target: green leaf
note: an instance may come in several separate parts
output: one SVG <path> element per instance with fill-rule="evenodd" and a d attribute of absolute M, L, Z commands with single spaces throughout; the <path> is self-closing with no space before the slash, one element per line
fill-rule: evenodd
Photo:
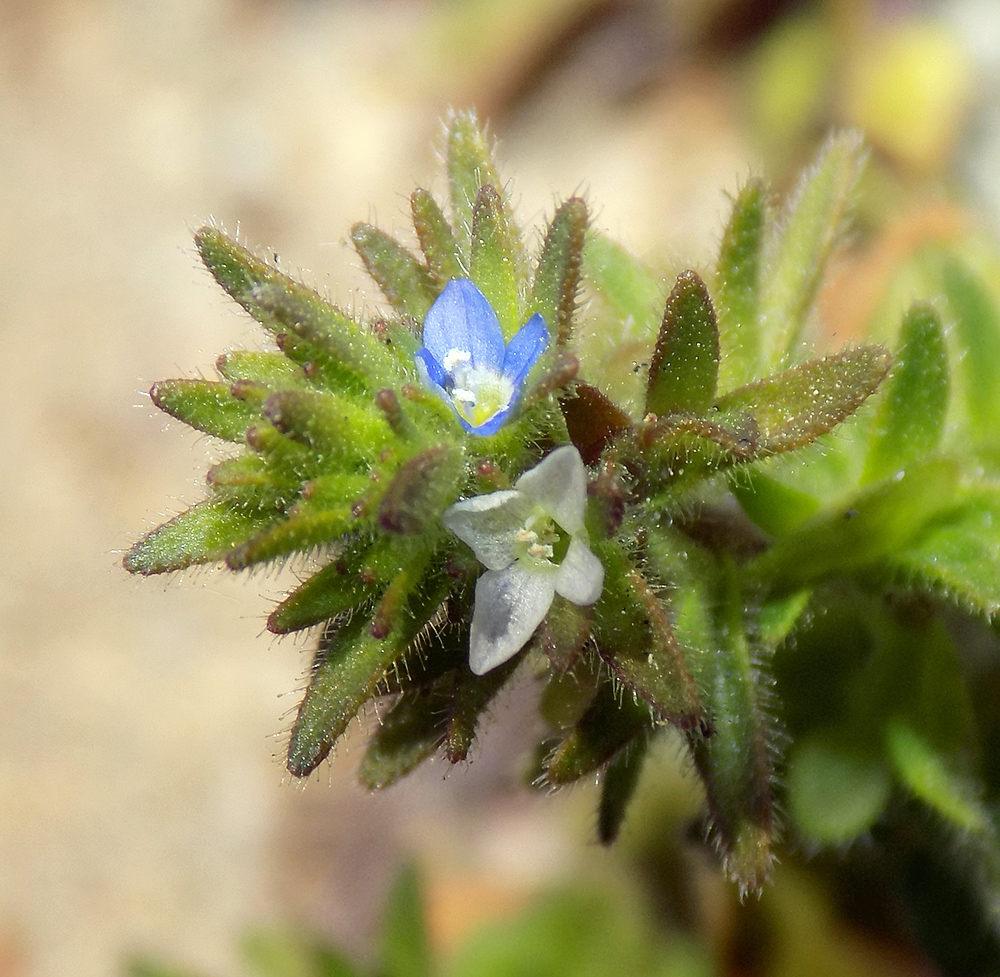
<path fill-rule="evenodd" d="M 359 222 L 351 228 L 351 239 L 368 272 L 378 285 L 393 308 L 402 314 L 407 315 L 418 321 L 422 321 L 438 293 L 438 289 L 430 272 L 404 247 L 390 235 L 367 223 Z"/>
<path fill-rule="evenodd" d="M 404 692 L 389 711 L 380 715 L 380 721 L 370 739 L 358 768 L 358 779 L 367 790 L 383 789 L 395 783 L 436 752 L 444 740 L 448 691 L 439 684 Z"/>
<path fill-rule="evenodd" d="M 416 232 L 431 278 L 440 290 L 452 278 L 466 277 L 467 271 L 463 266 L 462 256 L 451 227 L 434 197 L 428 191 L 418 188 L 410 195 L 411 211 Z"/>
<path fill-rule="evenodd" d="M 885 764 L 872 750 L 853 742 L 840 731 L 828 730 L 797 740 L 790 755 L 787 774 L 787 793 L 789 809 L 799 831 L 811 842 L 822 845 L 838 845 L 852 840 L 872 827 L 885 808 L 891 793 L 891 779 Z"/>
<path fill-rule="evenodd" d="M 650 339 L 655 335 L 663 302 L 663 287 L 660 278 L 622 247 L 601 234 L 595 232 L 588 235 L 583 254 L 583 273 L 592 288 L 609 307 L 615 318 L 637 336 L 643 339 Z"/>
<path fill-rule="evenodd" d="M 935 312 L 927 305 L 915 305 L 904 318 L 900 334 L 900 350 L 886 384 L 871 436 L 863 482 L 875 481 L 893 475 L 936 449 L 941 439 L 949 397 L 949 372 L 947 348 L 943 329 Z"/>
<path fill-rule="evenodd" d="M 1000 430 L 1000 358 L 1000 311 L 982 282 L 956 260 L 946 260 L 942 272 L 945 295 L 955 321 L 956 332 L 962 348 L 962 354 L 958 360 L 969 427 L 978 441 L 996 441 Z"/>
<path fill-rule="evenodd" d="M 371 409 L 356 404 L 345 398 L 330 393 L 299 390 L 282 390 L 270 396 L 264 406 L 263 413 L 282 434 L 312 449 L 315 454 L 323 458 L 324 466 L 351 465 L 373 460 L 394 437 L 385 417 Z"/>
<path fill-rule="evenodd" d="M 479 191 L 476 198 L 473 215 L 470 276 L 497 314 L 505 339 L 509 341 L 522 324 L 519 320 L 517 250 L 519 243 L 519 235 L 506 212 L 503 201 L 496 187 L 487 183 Z"/>
<path fill-rule="evenodd" d="M 408 866 L 401 871 L 390 893 L 383 919 L 381 941 L 381 974 L 385 977 L 430 977 L 432 970 L 430 944 L 423 905 L 423 891 L 419 874 L 415 867 Z"/>
<path fill-rule="evenodd" d="M 474 111 L 455 112 L 447 122 L 447 167 L 454 220 L 453 232 L 460 246 L 470 252 L 472 235 L 473 213 L 480 188 L 487 184 L 499 189 L 502 185 L 492 157 L 491 148 Z"/>
<path fill-rule="evenodd" d="M 582 269 L 583 251 L 589 217 L 586 203 L 581 197 L 571 197 L 558 208 L 547 230 L 535 275 L 530 312 L 537 311 L 544 317 L 551 336 L 560 347 L 570 345 Z"/>
<path fill-rule="evenodd" d="M 726 563 L 722 569 L 718 597 L 713 606 L 710 643 L 702 645 L 695 668 L 710 729 L 703 735 L 689 735 L 694 762 L 706 789 L 712 829 L 728 875 L 739 886 L 741 893 L 759 891 L 767 880 L 772 865 L 775 824 L 770 740 L 772 720 L 762 707 L 762 680 L 745 627 L 745 602 L 734 564 Z M 689 658 L 694 659 L 697 653 L 688 651 Z"/>
<path fill-rule="evenodd" d="M 557 594 L 535 636 L 535 644 L 548 658 L 551 665 L 557 672 L 564 673 L 569 671 L 577 661 L 590 636 L 594 609 L 574 604 Z"/>
<path fill-rule="evenodd" d="M 881 346 L 859 346 L 823 358 L 810 361 L 730 392 L 719 399 L 716 406 L 722 416 L 748 415 L 757 427 L 758 442 L 757 457 L 789 451 L 809 443 L 832 429 L 857 410 L 878 387 L 888 372 L 891 362 L 890 354 Z"/>
<path fill-rule="evenodd" d="M 594 549 L 605 568 L 605 589 L 595 607 L 593 632 L 600 655 L 623 685 L 648 703 L 659 718 L 683 728 L 693 728 L 702 718 L 702 706 L 688 665 L 675 637 L 665 608 L 644 577 L 635 569 L 614 540 L 593 543 Z"/>
<path fill-rule="evenodd" d="M 647 752 L 648 736 L 640 736 L 610 761 L 602 779 L 597 826 L 598 841 L 608 846 L 617 839 L 630 802 L 638 785 Z"/>
<path fill-rule="evenodd" d="M 445 752 L 449 762 L 456 763 L 466 760 L 475 740 L 481 719 L 496 696 L 511 678 L 522 660 L 522 656 L 516 656 L 483 676 L 476 676 L 464 665 L 454 672 L 446 708 L 447 718 L 447 729 L 445 743 Z"/>
<path fill-rule="evenodd" d="M 544 765 L 544 775 L 547 782 L 554 786 L 572 783 L 593 772 L 606 763 L 648 729 L 653 720 L 647 704 L 630 695 L 621 695 L 610 682 L 603 682 L 590 705 L 568 735 L 555 749 Z"/>
<path fill-rule="evenodd" d="M 743 509 L 756 525 L 769 534 L 778 535 L 794 530 L 819 511 L 821 503 L 816 497 L 762 472 L 754 471 L 749 478 L 744 471 L 736 471 L 728 481 L 731 490 Z"/>
<path fill-rule="evenodd" d="M 216 368 L 223 377 L 233 383 L 242 380 L 258 382 L 271 389 L 276 389 L 303 386 L 306 378 L 302 368 L 280 353 L 245 350 L 233 350 L 219 356 L 216 363 Z"/>
<path fill-rule="evenodd" d="M 688 270 L 679 275 L 667 301 L 664 315 L 649 367 L 646 411 L 659 415 L 686 412 L 700 414 L 707 410 L 715 398 L 719 364 L 719 338 L 714 310 L 706 287 L 696 272 Z"/>
<path fill-rule="evenodd" d="M 383 530 L 402 535 L 410 535 L 434 531 L 441 512 L 456 499 L 459 489 L 462 470 L 463 454 L 459 443 L 436 445 L 426 449 L 408 460 L 399 468 L 386 488 L 379 505 L 378 516 L 379 524 Z"/>
<path fill-rule="evenodd" d="M 406 600 L 401 601 L 385 637 L 375 638 L 371 624 L 363 614 L 356 614 L 344 625 L 331 631 L 321 642 L 309 685 L 292 729 L 286 766 L 293 776 L 305 777 L 327 756 L 332 745 L 342 734 L 361 707 L 374 693 L 389 668 L 400 658 L 448 593 L 451 580 L 438 578 L 432 584 L 420 586 L 418 570 L 422 571 L 422 561 L 412 560 L 407 564 L 413 567 L 411 589 Z"/>
<path fill-rule="evenodd" d="M 376 596 L 379 581 L 370 579 L 367 572 L 361 573 L 369 564 L 370 540 L 363 536 L 348 543 L 338 551 L 330 563 L 312 575 L 278 605 L 268 618 L 267 627 L 272 633 L 283 634 L 307 628 L 332 618 Z"/>
<path fill-rule="evenodd" d="M 827 575 L 855 570 L 887 557 L 891 558 L 917 535 L 928 520 L 949 503 L 956 487 L 958 472 L 953 462 L 942 460 L 933 460 L 911 467 L 897 478 L 866 488 L 834 508 L 818 514 L 777 540 L 770 550 L 753 562 L 751 572 L 759 579 L 766 579 L 779 593 L 795 589 Z"/>
<path fill-rule="evenodd" d="M 955 770 L 947 758 L 937 751 L 915 730 L 903 720 L 895 720 L 886 725 L 885 737 L 888 756 L 897 775 L 913 794 L 961 830 L 981 834 L 989 830 L 989 818 L 970 785 Z"/>
<path fill-rule="evenodd" d="M 944 596 L 977 613 L 992 617 L 1000 611 L 1000 486 L 986 483 L 978 483 L 960 492 L 953 506 L 942 512 L 904 547 L 891 555 L 891 565 L 897 569 L 903 582 Z"/>
<path fill-rule="evenodd" d="M 314 291 L 262 261 L 216 228 L 203 227 L 195 235 L 196 245 L 206 266 L 223 288 L 259 322 L 276 335 L 289 334 L 331 359 L 340 369 L 341 386 L 348 388 L 361 382 L 373 387 L 386 386 L 388 381 L 398 376 L 396 360 L 381 341 L 327 302 Z"/>
<path fill-rule="evenodd" d="M 245 439 L 247 428 L 260 420 L 259 410 L 252 405 L 235 398 L 229 383 L 195 379 L 176 379 L 158 382 L 150 389 L 150 397 L 155 406 L 195 429 L 231 442 L 242 443 Z"/>
<path fill-rule="evenodd" d="M 803 175 L 785 210 L 778 233 L 769 241 L 765 250 L 765 266 L 761 281 L 761 304 L 762 335 L 768 347 L 765 351 L 767 368 L 773 369 L 790 359 L 798 359 L 798 347 L 829 258 L 841 242 L 849 222 L 852 199 L 863 168 L 866 156 L 860 135 L 856 133 L 838 133 L 829 138 L 815 163 Z"/>
<path fill-rule="evenodd" d="M 349 504 L 333 507 L 312 505 L 308 502 L 299 502 L 282 518 L 273 520 L 271 525 L 230 549 L 226 555 L 226 565 L 233 570 L 244 569 L 256 564 L 295 554 L 305 554 L 316 548 L 332 544 L 349 531 L 358 528 L 358 520 Z"/>
<path fill-rule="evenodd" d="M 716 274 L 717 311 L 721 354 L 719 369 L 720 389 L 727 390 L 755 379 L 762 343 L 759 309 L 761 251 L 767 214 L 767 195 L 765 185 L 759 180 L 748 180 L 733 203 L 733 209 L 722 240 Z"/>
<path fill-rule="evenodd" d="M 211 499 L 194 506 L 150 532 L 130 549 L 122 562 L 127 571 L 145 575 L 176 571 L 198 564 L 223 561 L 231 550 L 272 523 L 280 517 L 278 512 L 262 510 L 251 507 L 234 507 L 229 499 Z"/>

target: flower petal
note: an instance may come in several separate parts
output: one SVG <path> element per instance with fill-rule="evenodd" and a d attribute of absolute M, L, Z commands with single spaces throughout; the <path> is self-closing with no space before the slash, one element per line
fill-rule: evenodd
<path fill-rule="evenodd" d="M 573 535 L 583 530 L 586 498 L 586 473 L 578 450 L 573 445 L 565 445 L 553 451 L 536 466 L 522 475 L 515 484 L 515 488 L 536 502 L 567 532 Z"/>
<path fill-rule="evenodd" d="M 555 589 L 562 597 L 579 606 L 586 606 L 594 603 L 600 595 L 603 588 L 604 574 L 604 567 L 598 558 L 580 537 L 573 537 L 555 578 Z"/>
<path fill-rule="evenodd" d="M 529 371 L 548 344 L 548 333 L 544 317 L 536 312 L 514 336 L 507 347 L 503 365 L 503 372 L 514 381 L 515 390 L 520 387 Z"/>
<path fill-rule="evenodd" d="M 445 388 L 447 376 L 443 368 L 426 347 L 424 347 L 417 351 L 414 358 L 418 373 L 423 384 L 450 402 L 450 397 Z"/>
<path fill-rule="evenodd" d="M 471 426 L 461 415 L 457 415 L 460 422 L 468 431 L 480 436 L 488 436 L 494 434 L 508 419 L 516 403 L 516 398 L 508 406 L 494 414 L 486 421 L 478 426 Z"/>
<path fill-rule="evenodd" d="M 514 540 L 535 505 L 517 490 L 504 490 L 456 502 L 441 515 L 445 526 L 472 548 L 478 560 L 490 570 L 501 570 L 515 561 Z"/>
<path fill-rule="evenodd" d="M 525 567 L 519 562 L 499 571 L 487 571 L 477 581 L 475 603 L 470 638 L 470 669 L 477 675 L 482 675 L 513 657 L 527 642 L 546 614 L 554 595 L 555 572 Z"/>
<path fill-rule="evenodd" d="M 483 294 L 470 279 L 450 279 L 425 316 L 423 328 L 423 346 L 438 363 L 444 365 L 449 353 L 456 350 L 470 354 L 472 366 L 500 371 L 504 363 L 505 346 L 502 331 L 496 314 Z"/>

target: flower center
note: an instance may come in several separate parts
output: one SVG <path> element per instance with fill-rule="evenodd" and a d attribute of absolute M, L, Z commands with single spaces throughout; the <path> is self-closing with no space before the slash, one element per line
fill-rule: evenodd
<path fill-rule="evenodd" d="M 548 514 L 537 508 L 525 521 L 514 537 L 514 549 L 517 559 L 524 560 L 537 565 L 556 565 L 565 554 L 569 542 Z"/>
<path fill-rule="evenodd" d="M 514 392 L 513 380 L 495 369 L 472 366 L 470 352 L 453 348 L 445 354 L 442 365 L 450 381 L 448 389 L 457 412 L 473 427 L 479 427 L 510 405 Z"/>

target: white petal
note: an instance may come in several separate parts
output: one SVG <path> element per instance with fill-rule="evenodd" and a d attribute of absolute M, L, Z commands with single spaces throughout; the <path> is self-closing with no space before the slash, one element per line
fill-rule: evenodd
<path fill-rule="evenodd" d="M 581 538 L 575 536 L 571 541 L 565 557 L 558 569 L 555 581 L 556 592 L 569 601 L 580 606 L 586 606 L 594 603 L 599 597 L 603 587 L 604 571 L 602 563 Z"/>
<path fill-rule="evenodd" d="M 567 445 L 554 450 L 536 466 L 522 475 L 515 484 L 515 488 L 535 501 L 568 533 L 575 534 L 583 529 L 586 498 L 586 474 L 581 457 L 575 446 Z"/>
<path fill-rule="evenodd" d="M 525 520 L 533 508 L 533 504 L 517 490 L 504 490 L 456 502 L 441 515 L 445 526 L 472 548 L 478 560 L 491 570 L 500 570 L 510 565 L 516 559 L 513 547 L 515 535 L 522 529 Z"/>
<path fill-rule="evenodd" d="M 555 568 L 550 571 L 526 566 L 519 562 L 499 571 L 487 571 L 477 581 L 475 603 L 470 638 L 470 669 L 477 675 L 482 675 L 513 657 L 527 642 L 546 614 L 554 595 Z"/>

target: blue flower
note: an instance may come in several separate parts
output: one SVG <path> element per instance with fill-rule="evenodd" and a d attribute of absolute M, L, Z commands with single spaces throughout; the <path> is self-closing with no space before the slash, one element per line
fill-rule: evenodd
<path fill-rule="evenodd" d="M 479 288 L 468 278 L 450 280 L 428 312 L 423 325 L 423 346 L 416 354 L 416 365 L 424 383 L 453 407 L 462 426 L 471 433 L 483 436 L 494 434 L 508 418 L 515 406 L 527 374 L 547 345 L 548 335 L 544 317 L 535 313 L 506 345 L 497 315 Z"/>

